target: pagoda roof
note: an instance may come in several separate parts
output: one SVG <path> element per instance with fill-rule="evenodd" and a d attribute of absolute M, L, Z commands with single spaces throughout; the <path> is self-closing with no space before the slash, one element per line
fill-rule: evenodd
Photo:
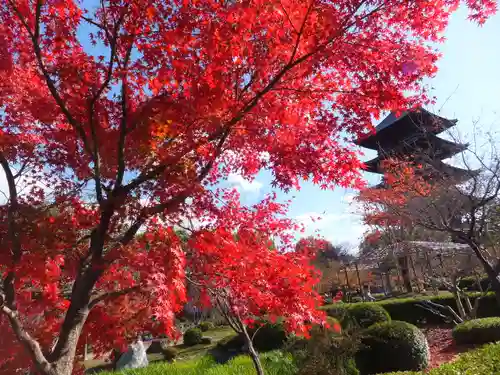
<path fill-rule="evenodd" d="M 382 173 L 380 166 L 380 162 L 390 157 L 401 155 L 409 155 L 413 152 L 417 158 L 419 154 L 426 156 L 435 160 L 441 160 L 449 158 L 456 154 L 464 151 L 468 148 L 468 144 L 460 144 L 449 141 L 434 135 L 432 135 L 426 139 L 418 138 L 413 145 L 409 143 L 401 145 L 398 149 L 394 149 L 389 153 L 384 153 L 364 163 L 366 171 L 376 173 Z"/>
<path fill-rule="evenodd" d="M 408 138 L 418 138 L 428 133 L 435 135 L 455 125 L 458 120 L 450 120 L 436 115 L 422 108 L 412 111 L 407 111 L 398 116 L 393 112 L 388 115 L 380 124 L 376 126 L 375 132 L 360 138 L 356 143 L 359 146 L 375 150 L 386 149 L 391 149 Z"/>
<path fill-rule="evenodd" d="M 446 176 L 449 178 L 459 181 L 465 181 L 477 175 L 481 171 L 477 170 L 469 170 L 456 167 L 448 164 L 441 161 L 433 161 L 428 173 L 432 180 L 432 176 L 437 174 L 440 177 Z M 364 163 L 365 165 L 365 171 L 379 174 L 383 174 L 380 164 L 381 159 L 377 157 Z M 381 187 L 385 184 L 382 182 L 376 187 Z"/>

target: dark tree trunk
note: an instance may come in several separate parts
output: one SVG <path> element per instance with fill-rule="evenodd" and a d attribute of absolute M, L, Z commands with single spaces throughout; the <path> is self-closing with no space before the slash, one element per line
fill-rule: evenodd
<path fill-rule="evenodd" d="M 478 258 L 484 269 L 486 273 L 491 284 L 491 287 L 494 292 L 497 303 L 500 307 L 500 277 L 496 267 L 489 262 L 484 256 L 479 245 L 473 240 L 468 240 L 468 244 Z"/>

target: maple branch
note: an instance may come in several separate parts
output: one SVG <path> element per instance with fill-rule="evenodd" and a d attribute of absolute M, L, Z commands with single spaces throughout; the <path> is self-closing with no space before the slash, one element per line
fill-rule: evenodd
<path fill-rule="evenodd" d="M 83 142 L 84 148 L 89 155 L 93 155 L 84 130 L 80 123 L 72 115 L 58 91 L 53 80 L 44 63 L 41 49 L 39 44 L 40 28 L 40 16 L 36 17 L 35 31 L 33 32 L 19 10 L 14 4 L 13 0 L 8 0 L 10 5 L 31 39 L 37 62 L 51 94 L 54 99 L 69 123 L 77 132 Z M 42 0 L 37 0 L 37 13 L 41 11 Z"/>
<path fill-rule="evenodd" d="M 300 37 L 298 37 L 289 63 L 285 65 L 267 85 L 245 104 L 238 114 L 228 122 L 228 128 L 241 120 L 245 114 L 249 112 L 259 101 L 259 100 L 277 84 L 285 74 L 296 66 L 305 61 L 320 51 L 324 49 L 337 38 L 346 30 L 356 24 L 356 22 L 369 17 L 384 8 L 385 5 L 381 5 L 364 15 L 358 19 L 348 23 L 332 37 L 312 51 L 300 57 L 293 61 L 294 58 L 300 42 Z M 366 1 L 362 1 L 350 15 L 349 19 L 359 10 Z M 304 18 L 301 29 L 306 26 L 305 25 L 307 18 Z M 309 13 L 314 3 L 313 1 L 308 9 Z"/>
<path fill-rule="evenodd" d="M 296 42 L 294 47 L 288 64 L 291 64 L 293 61 L 297 52 L 300 42 L 302 36 L 304 31 L 307 20 L 312 10 L 315 0 L 312 0 L 309 6 L 308 7 L 302 23 L 300 29 L 297 34 L 297 37 Z"/>
<path fill-rule="evenodd" d="M 298 31 L 294 25 L 289 15 L 289 14 L 286 9 L 281 0 L 279 2 L 281 7 L 289 22 L 291 26 L 294 30 L 297 34 L 298 32 Z"/>
<path fill-rule="evenodd" d="M 13 264 L 17 264 L 21 258 L 21 242 L 19 236 L 19 229 L 17 225 L 16 218 L 18 207 L 18 196 L 15 178 L 7 160 L 3 153 L 0 152 L 0 165 L 2 166 L 8 186 L 9 194 L 9 200 L 7 214 L 8 234 L 12 248 L 11 248 Z M 6 303 L 11 307 L 15 308 L 15 288 L 14 284 L 15 274 L 13 270 L 10 270 L 4 280 L 3 285 L 5 293 Z"/>
<path fill-rule="evenodd" d="M 32 358 L 34 363 L 42 373 L 46 374 L 50 372 L 52 367 L 44 355 L 41 347 L 35 338 L 30 335 L 24 327 L 19 317 L 19 314 L 17 310 L 13 310 L 3 304 L 3 298 L 0 294 L 0 311 L 6 315 L 16 336 L 26 349 Z"/>
<path fill-rule="evenodd" d="M 98 304 L 108 299 L 112 299 L 117 298 L 136 291 L 138 291 L 142 288 L 138 285 L 131 287 L 125 289 L 113 291 L 101 294 L 102 295 L 97 296 L 90 301 L 89 306 L 89 310 L 91 309 Z"/>
<path fill-rule="evenodd" d="M 118 167 L 117 176 L 115 184 L 115 189 L 121 186 L 122 184 L 125 171 L 125 143 L 127 132 L 128 111 L 128 107 L 127 76 L 128 72 L 127 68 L 130 60 L 135 38 L 133 37 L 125 57 L 123 67 L 125 73 L 122 79 L 121 98 L 121 102 L 122 116 L 120 124 L 120 130 L 118 146 L 118 157 L 117 155 L 118 163 Z"/>
<path fill-rule="evenodd" d="M 91 108 L 100 97 L 103 92 L 109 84 L 111 80 L 114 69 L 114 62 L 116 57 L 119 33 L 119 30 L 123 21 L 124 21 L 126 14 L 126 9 L 122 12 L 119 19 L 118 19 L 113 28 L 113 33 L 111 39 L 109 40 L 110 46 L 110 55 L 108 63 L 108 67 L 106 73 L 106 77 L 104 81 L 92 99 L 91 104 Z"/>
<path fill-rule="evenodd" d="M 28 165 L 30 163 L 27 161 L 24 163 L 23 163 L 21 167 L 13 177 L 15 178 L 13 179 L 16 179 L 21 176 L 24 171 Z"/>
<path fill-rule="evenodd" d="M 135 236 L 137 232 L 146 221 L 150 217 L 156 214 L 158 214 L 177 206 L 184 202 L 188 195 L 188 189 L 183 192 L 165 202 L 156 205 L 152 207 L 148 207 L 144 209 L 142 213 L 138 216 L 134 222 L 120 238 L 117 242 L 120 245 L 127 245 Z"/>

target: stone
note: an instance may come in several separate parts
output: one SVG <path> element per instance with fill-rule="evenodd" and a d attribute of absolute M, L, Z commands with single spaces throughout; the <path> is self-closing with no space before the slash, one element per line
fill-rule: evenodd
<path fill-rule="evenodd" d="M 146 351 L 146 348 L 142 340 L 139 340 L 134 343 L 130 345 L 128 349 L 119 359 L 116 364 L 116 370 L 127 369 L 133 369 L 145 367 L 149 364 Z"/>

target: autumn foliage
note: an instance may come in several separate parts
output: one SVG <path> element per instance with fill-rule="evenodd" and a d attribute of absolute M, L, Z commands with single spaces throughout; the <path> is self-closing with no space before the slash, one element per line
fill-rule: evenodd
<path fill-rule="evenodd" d="M 22 346 L 11 345 L 12 353 L 26 353 L 37 370 L 44 375 L 70 375 L 82 334 L 89 337 L 98 353 L 130 339 L 145 330 L 175 335 L 172 316 L 185 304 L 185 271 L 190 260 L 173 229 L 195 218 L 202 225 L 193 232 L 193 248 L 209 261 L 221 256 L 227 264 L 213 263 L 213 268 L 230 274 L 236 262 L 249 262 L 262 270 L 280 268 L 288 283 L 273 278 L 271 272 L 254 276 L 273 290 L 273 300 L 256 300 L 256 307 L 246 306 L 252 314 L 257 307 L 282 313 L 287 305 L 303 302 L 291 322 L 292 328 L 301 328 L 300 319 L 314 319 L 311 284 L 314 278 L 301 255 L 294 258 L 280 250 L 265 257 L 251 257 L 252 230 L 270 238 L 281 229 L 285 249 L 290 232 L 276 220 L 284 214 L 282 206 L 269 199 L 253 208 L 254 222 L 242 231 L 247 216 L 236 195 L 218 185 L 232 172 L 251 180 L 263 168 L 273 176 L 273 186 L 286 191 L 299 187 L 301 179 L 309 179 L 322 188 L 359 185 L 360 162 L 346 141 L 371 131 L 371 118 L 384 109 L 401 108 L 431 100 L 421 89 L 422 78 L 435 74 L 438 55 L 428 44 L 440 40 L 450 14 L 460 5 L 460 0 L 426 1 L 375 0 L 297 1 L 193 1 L 111 0 L 107 1 L 7 0 L 0 2 L 0 163 L 6 185 L 0 211 L 1 326 Z M 472 18 L 480 23 L 496 10 L 496 1 L 466 0 Z M 238 297 L 263 297 L 258 289 L 244 289 L 250 278 L 239 281 Z M 234 232 L 242 236 L 239 242 L 227 242 Z M 230 254 L 220 254 L 211 241 L 225 248 Z M 287 288 L 301 294 L 291 298 Z"/>

